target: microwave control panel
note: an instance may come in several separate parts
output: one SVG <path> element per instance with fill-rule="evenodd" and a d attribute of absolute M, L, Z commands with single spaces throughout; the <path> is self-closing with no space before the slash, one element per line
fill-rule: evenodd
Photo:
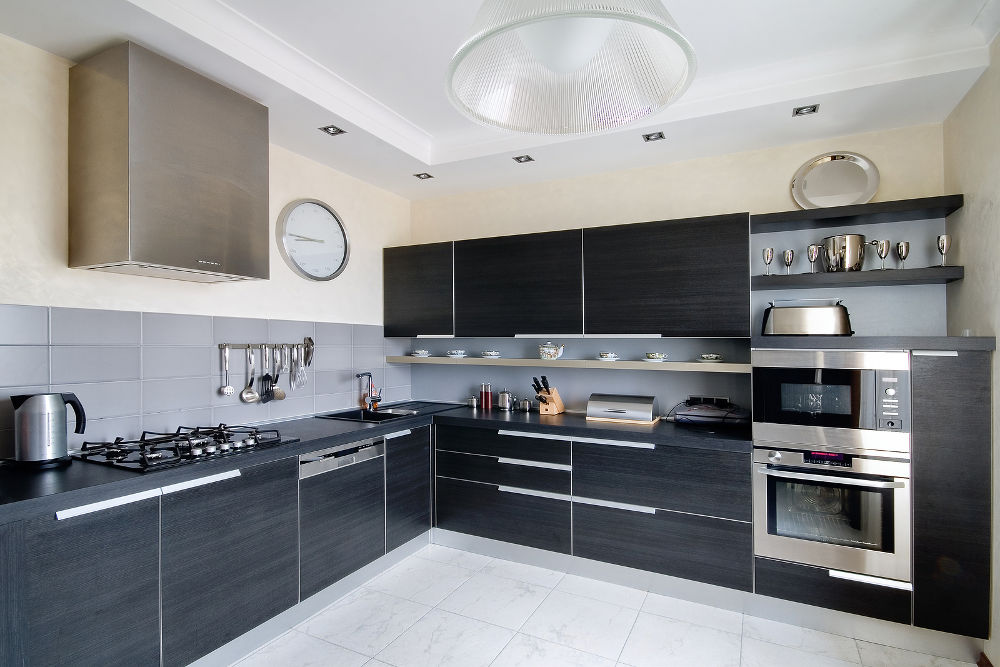
<path fill-rule="evenodd" d="M 897 370 L 876 370 L 875 401 L 877 430 L 884 431 L 890 431 L 909 432 L 910 416 L 909 406 L 910 392 L 909 371 Z"/>

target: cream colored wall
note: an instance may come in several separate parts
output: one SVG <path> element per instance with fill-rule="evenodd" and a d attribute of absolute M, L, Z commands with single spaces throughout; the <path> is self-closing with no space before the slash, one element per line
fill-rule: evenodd
<path fill-rule="evenodd" d="M 312 197 L 328 202 L 343 218 L 351 240 L 351 258 L 347 271 L 329 284 L 305 281 L 290 270 L 271 243 L 271 280 L 232 284 L 205 284 L 121 275 L 67 268 L 67 177 L 68 61 L 0 34 L 0 186 L 0 303 L 4 303 L 366 323 L 382 323 L 381 248 L 409 242 L 410 201 L 273 145 L 270 149 L 270 203 L 271 237 L 278 212 L 290 199 Z"/>
<path fill-rule="evenodd" d="M 876 200 L 887 200 L 944 194 L 941 126 L 934 124 L 850 136 L 577 178 L 413 202 L 412 210 L 413 242 L 425 242 L 697 216 L 746 211 L 764 213 L 798 208 L 790 197 L 789 182 L 796 169 L 810 157 L 832 150 L 848 150 L 862 153 L 872 159 L 880 168 L 881 182 Z"/>
<path fill-rule="evenodd" d="M 1000 37 L 991 45 L 991 65 L 944 123 L 944 159 L 947 189 L 965 194 L 965 206 L 949 218 L 948 228 L 954 239 L 948 261 L 965 266 L 965 279 L 948 286 L 948 329 L 952 336 L 967 328 L 975 335 L 996 335 L 1000 330 L 1000 125 L 997 120 L 1000 106 Z M 986 652 L 996 664 L 1000 658 L 1000 520 L 1000 483 L 1000 451 L 994 442 L 993 459 L 994 497 L 993 545 L 992 638 L 986 645 Z M 994 360 L 993 369 L 993 432 L 997 434 L 1000 415 L 1000 373 Z"/>

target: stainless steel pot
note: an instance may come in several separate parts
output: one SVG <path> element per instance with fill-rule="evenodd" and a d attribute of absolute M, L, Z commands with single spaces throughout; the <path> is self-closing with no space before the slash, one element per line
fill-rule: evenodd
<path fill-rule="evenodd" d="M 862 269 L 866 242 L 864 235 L 854 234 L 846 234 L 827 237 L 823 239 L 821 255 L 825 271 L 833 272 L 858 271 Z"/>
<path fill-rule="evenodd" d="M 498 393 L 498 409 L 502 411 L 513 411 L 514 407 L 515 399 L 512 393 L 505 388 L 504 390 Z"/>

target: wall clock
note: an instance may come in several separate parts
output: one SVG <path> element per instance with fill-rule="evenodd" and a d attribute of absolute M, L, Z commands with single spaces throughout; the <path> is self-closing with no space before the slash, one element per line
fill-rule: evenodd
<path fill-rule="evenodd" d="M 280 254 L 292 270 L 306 279 L 320 281 L 332 280 L 345 270 L 349 257 L 349 240 L 343 223 L 335 211 L 325 203 L 314 199 L 298 199 L 287 204 L 280 212 L 276 227 L 276 240 Z"/>

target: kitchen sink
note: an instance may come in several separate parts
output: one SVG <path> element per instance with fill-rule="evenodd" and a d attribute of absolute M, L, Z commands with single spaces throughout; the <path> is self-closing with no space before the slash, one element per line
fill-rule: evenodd
<path fill-rule="evenodd" d="M 377 423 L 419 414 L 417 410 L 398 408 L 386 408 L 375 411 L 367 409 L 357 409 L 317 416 L 318 418 L 360 422 Z"/>

